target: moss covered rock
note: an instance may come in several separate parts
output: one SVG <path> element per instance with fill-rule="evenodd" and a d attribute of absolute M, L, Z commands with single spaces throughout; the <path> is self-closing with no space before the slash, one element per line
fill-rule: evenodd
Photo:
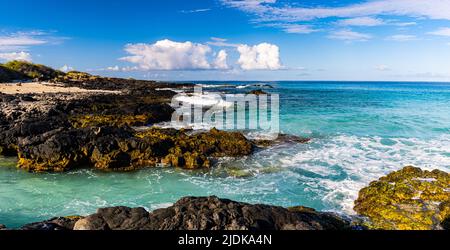
<path fill-rule="evenodd" d="M 74 71 L 70 71 L 65 74 L 58 75 L 54 80 L 54 81 L 59 82 L 72 81 L 77 82 L 94 81 L 101 77 L 97 76 L 94 76 L 90 74 L 83 72 Z"/>
<path fill-rule="evenodd" d="M 25 138 L 19 140 L 19 158 L 18 167 L 33 171 L 64 171 L 83 166 L 93 167 L 103 170 L 121 170 L 126 171 L 146 167 L 154 167 L 161 163 L 169 166 L 190 169 L 210 167 L 210 157 L 238 156 L 249 155 L 252 151 L 252 143 L 239 133 L 232 133 L 215 130 L 194 135 L 189 135 L 184 132 L 173 129 L 160 129 L 154 128 L 141 132 L 135 132 L 127 127 L 122 128 L 114 127 L 92 127 L 90 128 L 81 128 L 59 129 L 48 132 L 41 135 Z"/>
<path fill-rule="evenodd" d="M 428 171 L 409 166 L 399 171 L 394 172 L 373 182 L 367 187 L 361 190 L 358 198 L 355 202 L 354 210 L 361 215 L 368 217 L 370 221 L 367 226 L 373 229 L 404 230 L 423 230 L 442 229 L 446 220 L 447 222 L 450 215 L 450 174 L 438 170 Z"/>
<path fill-rule="evenodd" d="M 119 127 L 128 126 L 142 126 L 147 125 L 150 123 L 152 116 L 148 113 L 144 114 L 132 115 L 83 115 L 71 117 L 69 120 L 75 128 L 97 127 L 104 126 L 115 126 Z"/>
<path fill-rule="evenodd" d="M 38 64 L 34 64 L 30 62 L 23 61 L 19 61 L 15 60 L 16 61 L 11 61 L 4 64 L 4 67 L 14 71 L 19 72 L 24 75 L 25 75 L 29 78 L 39 80 L 41 81 L 50 80 L 62 75 L 64 75 L 64 73 L 62 72 L 43 65 Z"/>

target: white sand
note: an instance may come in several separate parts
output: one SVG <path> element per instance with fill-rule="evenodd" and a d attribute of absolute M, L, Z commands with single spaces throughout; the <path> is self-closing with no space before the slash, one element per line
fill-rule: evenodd
<path fill-rule="evenodd" d="M 120 94 L 120 91 L 98 90 L 92 90 L 84 89 L 76 87 L 66 87 L 57 84 L 45 82 L 29 82 L 27 83 L 10 83 L 0 84 L 0 92 L 6 94 L 28 94 L 51 93 L 105 93 Z"/>

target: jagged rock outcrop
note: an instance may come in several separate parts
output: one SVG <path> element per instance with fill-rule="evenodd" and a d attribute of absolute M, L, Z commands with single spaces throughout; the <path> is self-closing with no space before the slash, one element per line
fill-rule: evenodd
<path fill-rule="evenodd" d="M 367 226 L 374 229 L 407 230 L 427 230 L 448 228 L 448 223 L 450 215 L 450 174 L 438 170 L 428 171 L 409 166 L 392 173 L 373 182 L 367 187 L 361 190 L 358 198 L 355 202 L 355 211 L 364 216 L 368 217 L 370 221 Z"/>
<path fill-rule="evenodd" d="M 73 227 L 71 223 L 66 229 L 82 230 L 345 230 L 350 228 L 349 222 L 333 214 L 318 212 L 312 209 L 301 207 L 289 209 L 275 206 L 263 205 L 255 205 L 212 197 L 184 197 L 170 207 L 156 210 L 150 213 L 142 208 L 116 207 L 98 209 L 97 213 L 88 216 L 78 220 Z"/>
<path fill-rule="evenodd" d="M 18 145 L 19 167 L 32 171 L 66 171 L 77 167 L 90 166 L 104 170 L 132 170 L 144 167 L 153 167 L 161 163 L 169 166 L 193 169 L 212 166 L 208 157 L 238 156 L 249 155 L 252 151 L 252 144 L 242 134 L 219 131 L 214 129 L 210 131 L 194 135 L 188 135 L 182 131 L 171 129 L 150 129 L 146 131 L 135 133 L 131 128 L 103 127 L 92 127 L 88 128 L 59 128 L 39 135 L 19 139 Z"/>

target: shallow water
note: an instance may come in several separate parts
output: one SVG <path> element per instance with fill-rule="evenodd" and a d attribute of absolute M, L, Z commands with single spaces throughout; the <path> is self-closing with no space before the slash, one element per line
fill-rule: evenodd
<path fill-rule="evenodd" d="M 322 210 L 328 210 L 351 214 L 353 203 L 359 189 L 383 175 L 407 165 L 414 165 L 427 169 L 450 170 L 450 84 L 440 83 L 421 83 L 293 82 L 269 83 L 275 87 L 266 91 L 280 94 L 281 105 L 280 124 L 283 133 L 313 137 L 312 142 L 304 145 L 286 144 L 259 151 L 255 155 L 240 159 L 224 159 L 212 171 L 187 171 L 175 169 L 148 169 L 130 173 L 104 173 L 91 170 L 79 170 L 68 173 L 28 173 L 14 168 L 15 158 L 0 158 L 0 223 L 12 227 L 61 215 L 90 214 L 100 207 L 117 205 L 142 206 L 150 210 L 167 206 L 183 196 L 213 195 L 253 203 L 266 203 L 284 206 L 303 205 Z M 219 84 L 219 90 L 247 92 L 252 87 L 238 88 L 227 86 L 228 82 Z M 243 86 L 251 83 L 231 83 L 236 85 Z M 214 87 L 206 91 L 214 91 Z"/>

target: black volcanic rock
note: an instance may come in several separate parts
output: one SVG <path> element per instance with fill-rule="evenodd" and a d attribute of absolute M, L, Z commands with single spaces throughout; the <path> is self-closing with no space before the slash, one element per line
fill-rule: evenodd
<path fill-rule="evenodd" d="M 298 208 L 288 209 L 276 206 L 262 205 L 254 205 L 213 197 L 186 197 L 181 199 L 170 207 L 156 210 L 151 213 L 142 208 L 115 207 L 99 209 L 96 214 L 91 215 L 77 221 L 74 227 L 75 230 L 190 230 L 344 230 L 349 229 L 349 223 L 343 219 L 331 214 L 318 212 L 312 209 Z"/>
<path fill-rule="evenodd" d="M 82 217 L 78 216 L 71 216 L 69 217 L 57 217 L 41 222 L 27 224 L 21 227 L 21 230 L 40 230 L 44 231 L 61 230 L 72 230 L 75 224 L 78 220 L 82 219 Z"/>

